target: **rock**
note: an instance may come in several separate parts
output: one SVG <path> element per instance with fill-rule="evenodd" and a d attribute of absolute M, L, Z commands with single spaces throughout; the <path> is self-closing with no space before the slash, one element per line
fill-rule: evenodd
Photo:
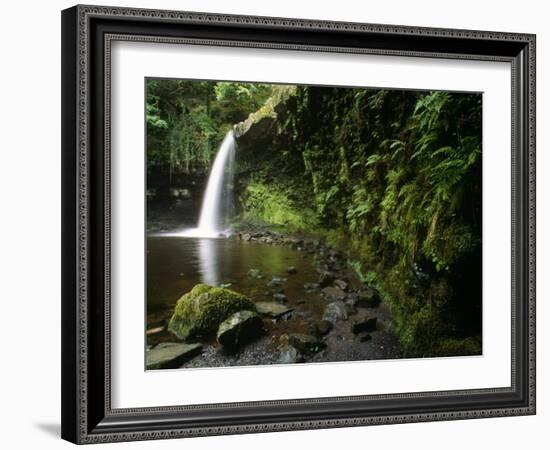
<path fill-rule="evenodd" d="M 294 310 L 280 303 L 274 302 L 256 302 L 255 304 L 257 312 L 260 314 L 268 316 L 273 318 L 277 318 L 286 314 Z"/>
<path fill-rule="evenodd" d="M 218 287 L 223 288 L 227 288 L 231 287 L 233 283 L 229 282 L 225 283 L 220 283 L 218 286 Z"/>
<path fill-rule="evenodd" d="M 202 349 L 202 345 L 197 343 L 192 344 L 180 343 L 164 342 L 159 344 L 147 351 L 146 355 L 147 360 L 146 365 L 147 370 L 178 368 L 185 362 L 200 353 Z"/>
<path fill-rule="evenodd" d="M 163 331 L 165 328 L 164 326 L 161 326 L 157 327 L 150 329 L 147 330 L 146 333 L 147 336 L 157 334 Z"/>
<path fill-rule="evenodd" d="M 332 272 L 328 271 L 324 271 L 320 274 L 318 282 L 320 286 L 321 287 L 325 287 L 329 286 L 334 282 L 335 278 L 334 274 Z"/>
<path fill-rule="evenodd" d="M 251 278 L 260 279 L 264 277 L 263 273 L 258 269 L 250 269 L 247 274 L 247 276 Z"/>
<path fill-rule="evenodd" d="M 294 346 L 287 345 L 281 350 L 280 355 L 277 362 L 281 364 L 297 363 L 301 363 L 305 361 L 303 356 Z"/>
<path fill-rule="evenodd" d="M 318 338 L 310 335 L 294 333 L 289 335 L 289 344 L 295 348 L 300 352 L 306 355 L 311 355 L 316 353 L 326 348 L 326 344 Z"/>
<path fill-rule="evenodd" d="M 327 299 L 332 300 L 336 300 L 343 301 L 346 297 L 346 293 L 342 290 L 341 289 L 336 287 L 329 286 L 322 289 L 322 292 Z"/>
<path fill-rule="evenodd" d="M 348 320 L 348 313 L 345 304 L 341 301 L 337 301 L 328 304 L 325 309 L 322 319 L 330 322 L 333 324 L 338 320 Z"/>
<path fill-rule="evenodd" d="M 255 312 L 247 310 L 243 310 L 235 313 L 220 324 L 217 334 L 217 339 L 220 344 L 229 349 L 235 349 L 244 344 L 260 336 L 263 330 L 263 323 L 259 315 Z"/>
<path fill-rule="evenodd" d="M 296 267 L 292 266 L 289 266 L 287 269 L 287 273 L 292 274 L 296 274 L 297 272 L 297 271 Z"/>
<path fill-rule="evenodd" d="M 336 279 L 333 283 L 334 286 L 342 290 L 342 291 L 346 291 L 348 288 L 348 284 L 345 280 L 341 279 Z"/>
<path fill-rule="evenodd" d="M 377 321 L 377 317 L 368 317 L 368 316 L 364 318 L 357 321 L 352 324 L 352 333 L 357 334 L 364 332 L 369 332 L 376 331 Z"/>
<path fill-rule="evenodd" d="M 360 335 L 359 338 L 360 342 L 367 342 L 371 340 L 372 340 L 372 336 L 370 334 L 366 333 L 367 334 Z"/>
<path fill-rule="evenodd" d="M 381 301 L 381 297 L 379 293 L 375 289 L 367 287 L 357 293 L 357 298 L 355 302 L 355 306 L 363 308 L 373 308 L 379 306 Z"/>
<path fill-rule="evenodd" d="M 305 283 L 304 285 L 304 289 L 307 291 L 312 291 L 316 290 L 320 288 L 320 285 L 317 283 Z"/>
<path fill-rule="evenodd" d="M 331 322 L 327 320 L 319 320 L 317 321 L 311 325 L 311 330 L 313 335 L 320 337 L 322 337 L 329 333 L 332 330 L 333 326 L 332 322 Z"/>
<path fill-rule="evenodd" d="M 241 239 L 245 241 L 250 241 L 252 237 L 249 233 L 246 233 L 242 234 L 242 235 Z"/>
<path fill-rule="evenodd" d="M 271 288 L 276 287 L 280 287 L 286 282 L 286 278 L 277 277 L 273 277 L 267 284 L 267 286 Z"/>
<path fill-rule="evenodd" d="M 247 297 L 225 288 L 214 287 L 204 284 L 198 284 L 189 292 L 184 295 L 177 301 L 174 312 L 169 322 L 168 329 L 181 339 L 189 339 L 214 335 L 220 324 L 230 316 L 236 312 L 244 310 L 255 311 L 255 306 Z"/>
<path fill-rule="evenodd" d="M 288 300 L 287 296 L 283 293 L 275 293 L 274 295 L 273 293 L 273 298 L 278 302 L 284 303 L 288 302 Z"/>

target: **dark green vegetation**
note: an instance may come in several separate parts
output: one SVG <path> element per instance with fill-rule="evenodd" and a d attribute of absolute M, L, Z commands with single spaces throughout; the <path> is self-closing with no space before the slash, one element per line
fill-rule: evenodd
<path fill-rule="evenodd" d="M 380 290 L 394 317 L 394 327 L 406 356 L 427 356 L 480 354 L 481 347 L 481 95 L 472 94 L 386 90 L 149 80 L 147 93 L 148 157 L 148 187 L 156 187 L 157 180 L 172 179 L 171 183 L 191 190 L 196 178 L 205 177 L 205 171 L 223 136 L 233 124 L 237 124 L 236 187 L 237 211 L 236 226 L 276 228 L 288 233 L 318 236 L 345 252 L 349 262 L 364 282 Z"/>
<path fill-rule="evenodd" d="M 249 114 L 261 107 L 271 93 L 271 85 L 221 82 L 148 79 L 147 83 L 146 102 L 147 144 L 147 165 L 148 185 L 162 190 L 172 185 L 180 184 L 190 177 L 194 179 L 204 177 L 222 139 L 232 125 L 245 119 Z"/>

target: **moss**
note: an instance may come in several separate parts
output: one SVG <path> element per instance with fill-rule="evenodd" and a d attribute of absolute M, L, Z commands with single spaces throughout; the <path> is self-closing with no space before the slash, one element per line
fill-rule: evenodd
<path fill-rule="evenodd" d="M 323 237 L 327 244 L 344 251 L 360 279 L 381 292 L 394 317 L 394 330 L 400 339 L 405 356 L 441 356 L 461 351 L 475 355 L 481 329 L 481 126 L 481 96 L 471 94 L 350 89 L 345 91 L 311 86 L 298 88 L 289 97 L 282 96 L 274 109 L 263 109 L 248 122 L 248 128 L 238 140 L 237 184 L 241 186 L 239 210 L 242 218 L 250 222 L 266 222 L 288 232 L 302 232 Z"/>
<path fill-rule="evenodd" d="M 228 289 L 216 287 L 212 287 L 205 284 L 198 284 L 189 292 L 185 294 L 177 301 L 173 316 L 170 320 L 168 328 L 181 339 L 191 339 L 199 337 L 207 337 L 212 335 L 216 332 L 218 325 L 234 313 L 243 310 L 249 310 L 254 311 L 254 305 L 247 297 Z"/>
<path fill-rule="evenodd" d="M 281 186 L 274 184 L 270 184 L 256 181 L 249 184 L 246 189 L 242 199 L 243 209 L 242 219 L 246 221 L 253 222 L 260 221 L 277 226 L 284 226 L 287 230 L 296 231 L 311 229 L 315 227 L 316 223 L 313 211 L 305 209 L 293 199 L 291 191 Z"/>
<path fill-rule="evenodd" d="M 438 348 L 433 351 L 439 356 L 467 356 L 482 355 L 481 337 L 477 336 L 460 339 L 449 338 L 442 340 Z"/>

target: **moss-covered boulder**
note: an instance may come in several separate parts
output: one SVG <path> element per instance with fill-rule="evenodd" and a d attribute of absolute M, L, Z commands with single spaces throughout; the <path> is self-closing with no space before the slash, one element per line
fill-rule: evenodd
<path fill-rule="evenodd" d="M 177 302 L 175 309 L 168 326 L 169 330 L 182 339 L 190 339 L 213 336 L 222 322 L 236 312 L 244 310 L 255 311 L 255 306 L 247 297 L 226 288 L 214 287 L 204 284 L 198 284 L 189 292 L 183 295 Z"/>

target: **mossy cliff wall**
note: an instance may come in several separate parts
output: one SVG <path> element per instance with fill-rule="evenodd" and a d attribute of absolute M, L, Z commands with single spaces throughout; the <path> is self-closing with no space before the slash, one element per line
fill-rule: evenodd
<path fill-rule="evenodd" d="M 481 345 L 481 95 L 473 94 L 281 86 L 263 108 L 236 127 L 238 148 L 237 155 L 236 187 L 240 220 L 285 228 L 289 231 L 321 235 L 332 244 L 347 251 L 349 261 L 366 282 L 376 285 L 383 293 L 393 313 L 395 329 L 408 356 L 479 354 Z"/>

